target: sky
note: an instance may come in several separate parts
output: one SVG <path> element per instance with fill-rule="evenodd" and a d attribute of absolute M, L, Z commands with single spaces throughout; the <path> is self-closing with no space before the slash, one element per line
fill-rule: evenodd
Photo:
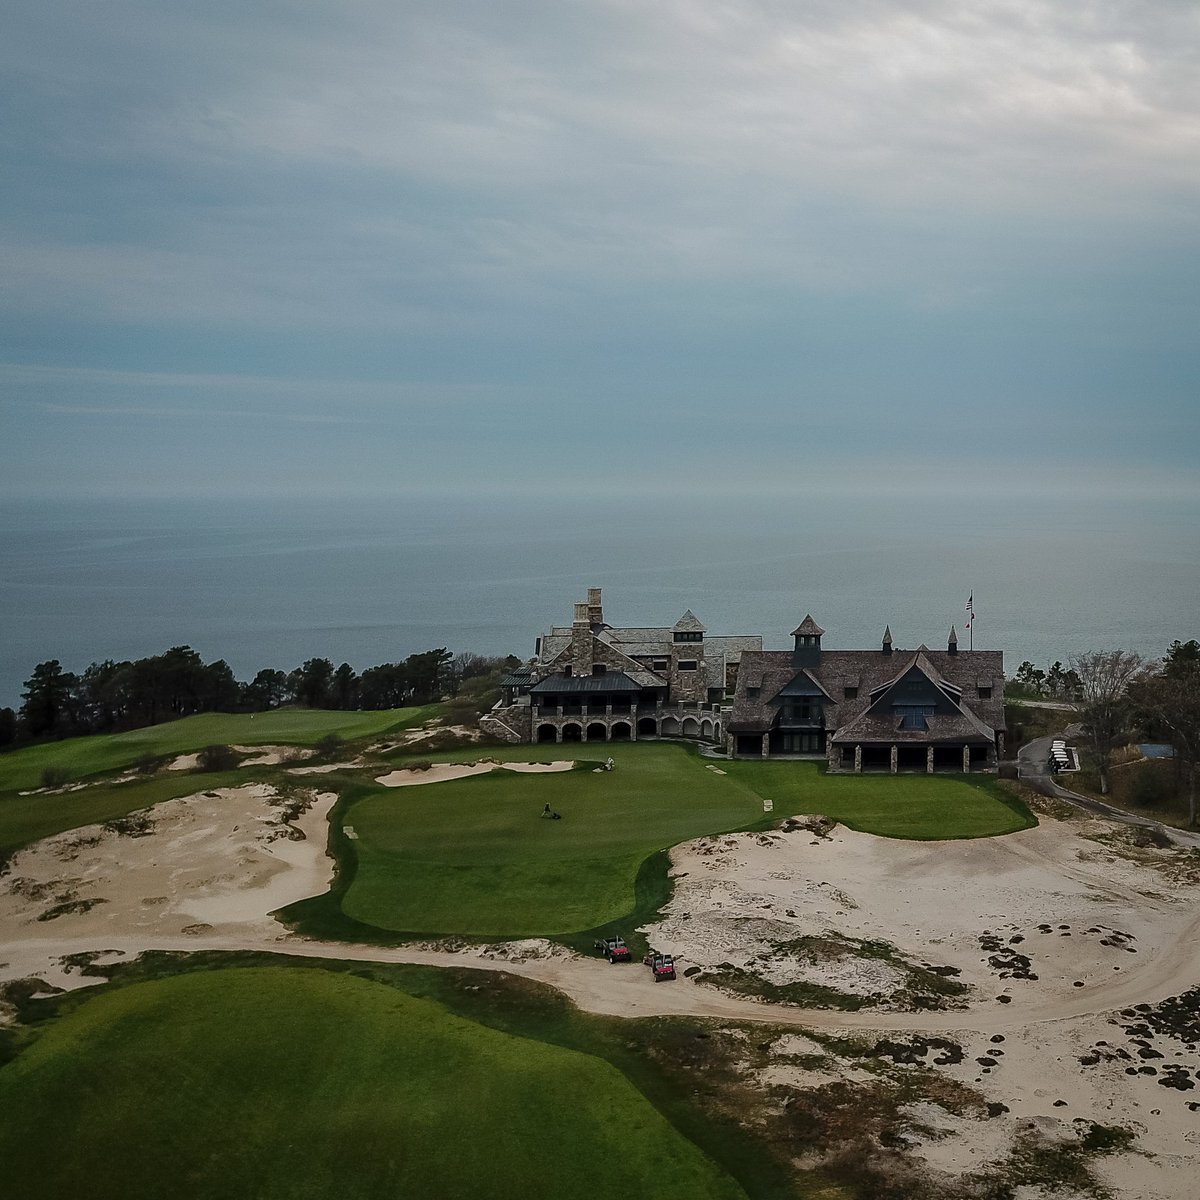
<path fill-rule="evenodd" d="M 303 1 L 42 0 L 8 7 L 0 50 L 0 497 L 484 493 L 761 494 L 1099 488 L 1193 497 L 1200 493 L 1200 8 L 1185 0 L 912 0 L 736 0 Z"/>

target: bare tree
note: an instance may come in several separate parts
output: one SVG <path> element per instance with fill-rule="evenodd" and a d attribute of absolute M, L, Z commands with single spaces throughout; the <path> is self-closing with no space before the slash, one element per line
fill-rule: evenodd
<path fill-rule="evenodd" d="M 1079 682 L 1080 715 L 1098 771 L 1101 795 L 1109 792 L 1109 775 L 1112 752 L 1123 741 L 1129 730 L 1132 712 L 1128 691 L 1131 684 L 1143 676 L 1147 665 L 1138 654 L 1119 650 L 1111 650 L 1072 656 L 1070 665 Z"/>
<path fill-rule="evenodd" d="M 1175 752 L 1179 770 L 1188 786 L 1188 822 L 1194 828 L 1197 823 L 1196 777 L 1200 750 L 1200 669 L 1179 670 L 1172 674 L 1168 668 L 1161 673 L 1142 679 L 1131 686 L 1130 692 L 1139 709 L 1155 723 L 1165 729 Z"/>

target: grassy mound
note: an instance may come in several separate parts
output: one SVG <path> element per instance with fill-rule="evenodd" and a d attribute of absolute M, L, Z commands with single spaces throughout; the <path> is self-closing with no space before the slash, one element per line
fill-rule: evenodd
<path fill-rule="evenodd" d="M 595 1057 L 497 1031 L 453 1015 L 442 1006 L 355 976 L 281 967 L 212 971 L 135 984 L 89 998 L 53 1024 L 0 1073 L 0 1153 L 7 1195 L 199 1200 L 357 1198 L 393 1196 L 590 1197 L 745 1197 L 738 1185 L 673 1128 L 615 1068 Z"/>

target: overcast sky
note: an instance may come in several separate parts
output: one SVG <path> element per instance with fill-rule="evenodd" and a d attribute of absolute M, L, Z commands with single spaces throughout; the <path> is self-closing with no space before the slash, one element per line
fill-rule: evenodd
<path fill-rule="evenodd" d="M 8 7 L 0 49 L 0 296 L 0 494 L 437 491 L 446 487 L 706 491 L 956 487 L 1011 489 L 1030 466 L 1060 487 L 1101 479 L 1132 490 L 1196 494 L 1200 395 L 1200 12 L 1193 0 L 930 0 L 926 2 L 702 0 L 360 0 L 353 2 L 42 0 Z"/>

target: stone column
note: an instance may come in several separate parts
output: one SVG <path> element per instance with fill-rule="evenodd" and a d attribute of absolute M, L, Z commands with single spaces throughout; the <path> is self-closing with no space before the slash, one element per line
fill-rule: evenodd
<path fill-rule="evenodd" d="M 562 743 L 563 739 L 562 733 L 563 733 L 561 724 L 555 727 L 555 739 L 556 743 Z"/>
<path fill-rule="evenodd" d="M 998 762 L 1004 760 L 1005 748 L 1005 734 L 1002 730 L 997 733 L 997 740 L 996 749 Z"/>
<path fill-rule="evenodd" d="M 586 719 L 586 712 L 581 720 L 581 742 L 586 743 L 588 739 L 588 727 Z"/>
<path fill-rule="evenodd" d="M 862 770 L 862 749 L 861 745 L 856 745 L 854 753 L 854 773 L 861 774 Z"/>
<path fill-rule="evenodd" d="M 898 745 L 892 744 L 890 748 L 890 772 L 895 775 L 898 771 Z"/>
<path fill-rule="evenodd" d="M 963 773 L 970 773 L 970 746 L 964 744 L 962 758 L 962 767 Z"/>
<path fill-rule="evenodd" d="M 926 766 L 926 771 L 930 774 L 934 773 L 934 750 L 933 746 L 927 747 Z"/>
<path fill-rule="evenodd" d="M 638 732 L 637 727 L 638 721 L 635 709 L 630 715 L 630 737 L 631 741 L 637 741 Z"/>
<path fill-rule="evenodd" d="M 826 754 L 828 770 L 833 771 L 840 767 L 840 762 L 835 760 L 835 753 L 840 760 L 840 754 L 836 749 L 832 734 L 827 736 Z"/>
<path fill-rule="evenodd" d="M 764 733 L 761 740 L 762 756 L 765 759 L 769 757 L 769 733 Z"/>

